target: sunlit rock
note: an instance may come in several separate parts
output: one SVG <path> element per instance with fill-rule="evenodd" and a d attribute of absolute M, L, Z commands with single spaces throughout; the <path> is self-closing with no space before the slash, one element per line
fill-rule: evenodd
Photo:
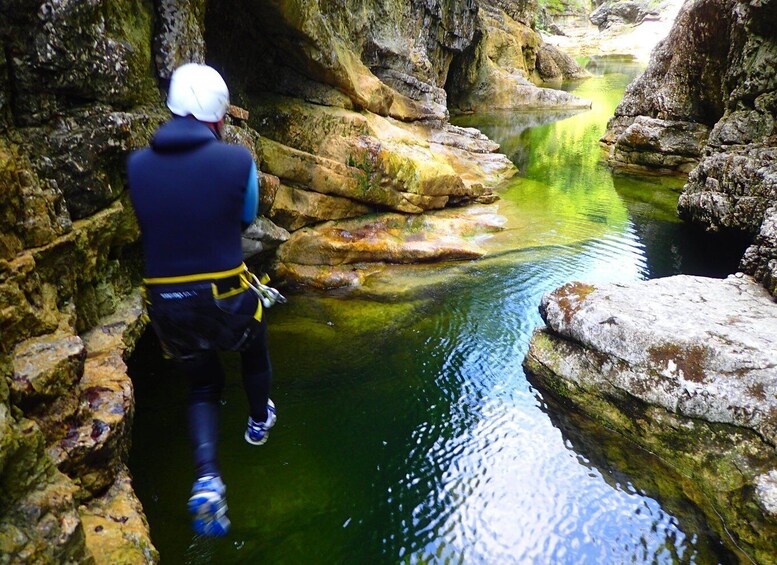
<path fill-rule="evenodd" d="M 684 172 L 691 171 L 678 205 L 680 216 L 714 231 L 729 231 L 752 239 L 761 234 L 739 267 L 753 275 L 774 292 L 772 254 L 766 213 L 777 197 L 777 176 L 774 129 L 777 118 L 777 86 L 773 80 L 777 41 L 772 24 L 777 16 L 777 4 L 772 0 L 751 4 L 725 0 L 700 0 L 686 3 L 666 40 L 656 48 L 645 74 L 630 85 L 603 140 L 610 148 L 610 163 L 616 167 L 672 168 Z"/>
<path fill-rule="evenodd" d="M 451 199 L 474 200 L 517 171 L 507 158 L 495 152 L 498 146 L 474 130 L 432 123 L 405 123 L 372 114 L 308 104 L 301 101 L 270 99 L 272 103 L 256 107 L 252 114 L 252 124 L 274 140 L 263 139 L 263 167 L 285 183 L 268 214 L 274 221 L 291 230 L 316 221 L 349 217 L 369 212 L 373 207 L 411 213 L 444 207 Z M 312 192 L 320 195 L 307 195 L 303 192 Z"/>
<path fill-rule="evenodd" d="M 105 495 L 95 499 L 86 505 L 79 507 L 78 511 L 85 535 L 85 544 L 94 557 L 96 563 L 127 563 L 142 564 L 159 562 L 159 555 L 150 538 L 148 525 L 140 502 L 132 489 L 131 479 L 127 467 L 122 467 L 118 473 L 116 479 Z"/>
<path fill-rule="evenodd" d="M 777 468 L 777 346 L 777 304 L 760 285 L 747 275 L 735 275 L 723 280 L 681 276 L 627 284 L 591 285 L 577 282 L 568 284 L 543 297 L 540 311 L 548 327 L 535 331 L 524 364 L 537 386 L 580 407 L 585 413 L 661 457 L 700 485 L 742 547 L 760 563 L 773 558 L 773 541 L 777 528 L 777 514 L 772 513 L 773 488 L 761 476 Z"/>
<path fill-rule="evenodd" d="M 675 138 L 685 128 L 691 132 L 681 147 L 699 145 L 696 132 L 708 131 L 724 114 L 725 106 L 723 78 L 727 67 L 727 57 L 730 40 L 728 23 L 732 12 L 733 0 L 703 0 L 686 4 L 677 17 L 670 33 L 653 51 L 648 69 L 628 87 L 603 140 L 611 147 L 610 163 L 615 166 L 640 164 L 649 167 L 648 163 L 633 163 L 634 152 L 626 150 L 616 154 L 623 132 L 640 116 L 666 121 L 666 126 L 675 130 Z M 670 168 L 672 155 L 658 150 L 652 160 L 661 168 Z M 688 152 L 684 151 L 675 159 L 679 165 L 688 166 Z M 706 138 L 694 152 L 699 157 Z M 648 146 L 641 150 L 646 153 L 654 149 Z"/>
<path fill-rule="evenodd" d="M 470 207 L 415 216 L 392 213 L 378 214 L 356 219 L 330 222 L 296 231 L 279 249 L 275 268 L 281 276 L 299 280 L 316 287 L 357 286 L 364 282 L 365 277 L 382 270 L 382 265 L 465 260 L 482 257 L 486 252 L 481 244 L 489 235 L 502 229 L 503 219 L 489 207 Z"/>
<path fill-rule="evenodd" d="M 583 78 L 590 75 L 570 59 L 552 46 L 545 46 L 540 35 L 528 26 L 515 20 L 498 7 L 483 5 L 478 14 L 478 40 L 463 54 L 459 56 L 452 66 L 447 84 L 451 106 L 462 111 L 481 111 L 497 109 L 568 108 L 590 108 L 590 102 L 563 91 L 537 87 L 531 80 L 559 82 L 563 79 Z"/>
<path fill-rule="evenodd" d="M 663 120 L 640 115 L 636 119 L 628 118 L 616 118 L 610 122 L 608 131 L 602 139 L 605 144 L 613 145 L 609 158 L 618 164 L 619 169 L 641 172 L 646 170 L 669 172 L 677 171 L 688 173 L 698 164 L 711 129 L 705 125 L 692 122 Z M 630 123 L 624 130 L 619 130 L 617 125 L 621 120 Z"/>

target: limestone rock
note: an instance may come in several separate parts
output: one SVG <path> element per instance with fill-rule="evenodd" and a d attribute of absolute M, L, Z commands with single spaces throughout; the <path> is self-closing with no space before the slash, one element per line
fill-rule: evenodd
<path fill-rule="evenodd" d="M 151 64 L 152 14 L 148 3 L 133 0 L 129 2 L 41 2 L 21 7 L 3 7 L 0 27 L 7 53 L 13 53 L 8 62 L 14 81 L 13 112 L 16 123 L 22 125 L 42 124 L 60 111 L 71 109 L 74 98 L 83 101 L 100 101 L 125 107 L 159 98 L 155 83 L 148 70 Z"/>
<path fill-rule="evenodd" d="M 543 82 L 549 83 L 554 82 L 559 83 L 563 80 L 578 80 L 590 77 L 590 73 L 578 65 L 574 59 L 551 44 L 543 43 L 537 52 L 536 62 L 535 66 L 536 72 Z"/>
<path fill-rule="evenodd" d="M 311 84 L 311 80 L 326 85 L 345 95 L 354 107 L 405 120 L 430 118 L 443 119 L 447 116 L 444 85 L 450 54 L 464 49 L 472 39 L 477 6 L 472 0 L 434 4 L 413 0 L 388 4 L 374 3 L 368 7 L 352 2 L 332 4 L 296 0 L 276 3 L 243 1 L 209 9 L 206 18 L 207 39 L 210 54 L 227 63 L 225 69 L 230 76 L 241 77 L 249 90 L 266 90 L 268 85 L 278 93 L 299 97 L 315 96 L 319 101 L 338 99 L 334 93 L 325 94 Z M 236 12 L 243 14 L 238 22 L 232 15 Z"/>
<path fill-rule="evenodd" d="M 698 0 L 686 4 L 680 12 L 670 33 L 653 51 L 648 68 L 645 73 L 629 85 L 623 99 L 616 109 L 615 116 L 609 125 L 605 140 L 615 144 L 611 148 L 610 163 L 616 166 L 631 163 L 617 158 L 614 152 L 617 147 L 617 140 L 625 129 L 629 127 L 639 115 L 666 121 L 670 125 L 681 121 L 698 128 L 697 124 L 711 129 L 724 113 L 724 73 L 727 66 L 727 46 L 731 40 L 728 22 L 734 6 L 735 0 Z M 621 156 L 629 157 L 633 155 L 626 150 Z"/>
<path fill-rule="evenodd" d="M 70 216 L 74 219 L 80 219 L 99 211 L 118 199 L 124 190 L 124 172 L 126 155 L 129 151 L 146 145 L 155 129 L 164 118 L 164 114 L 155 108 L 149 108 L 147 112 L 117 112 L 106 106 L 96 105 L 87 110 L 75 111 L 41 127 L 27 128 L 25 132 L 28 150 L 32 156 L 35 169 L 39 176 L 52 180 L 63 194 Z"/>
<path fill-rule="evenodd" d="M 515 173 L 515 167 L 503 156 L 492 152 L 496 146 L 467 130 L 427 123 L 407 124 L 375 115 L 313 105 L 298 101 L 271 99 L 271 105 L 256 107 L 251 115 L 252 124 L 266 136 L 263 142 L 263 169 L 280 178 L 283 184 L 332 196 L 339 196 L 364 204 L 413 213 L 444 206 L 449 197 L 479 197 L 484 187 L 491 187 Z M 341 217 L 352 214 L 354 209 L 351 203 L 346 211 Z M 270 218 L 280 218 L 271 209 Z"/>
<path fill-rule="evenodd" d="M 279 190 L 270 216 L 272 220 L 292 231 L 308 225 L 330 220 L 350 218 L 367 214 L 371 211 L 369 207 L 349 199 L 336 196 L 331 196 L 281 185 Z"/>
<path fill-rule="evenodd" d="M 761 229 L 752 246 L 747 249 L 742 260 L 742 266 L 745 271 L 752 274 L 758 280 L 770 291 L 773 296 L 777 297 L 777 207 L 767 210 Z"/>
<path fill-rule="evenodd" d="M 84 536 L 76 510 L 75 495 L 77 488 L 68 477 L 58 471 L 45 453 L 45 440 L 38 426 L 32 420 L 12 417 L 6 404 L 0 404 L 0 467 L 3 471 L 2 490 L 3 496 L 0 502 L 0 553 L 5 563 L 90 563 L 92 558 L 84 546 Z"/>
<path fill-rule="evenodd" d="M 160 0 L 156 5 L 157 24 L 154 36 L 153 51 L 158 77 L 165 79 L 169 79 L 174 69 L 183 64 L 191 62 L 205 63 L 205 43 L 203 35 L 204 30 L 205 2 L 201 0 Z"/>
<path fill-rule="evenodd" d="M 0 137 L 0 185 L 5 187 L 4 204 L 0 213 L 0 259 L 9 259 L 25 248 L 44 245 L 71 229 L 71 219 L 65 207 L 62 193 L 55 185 L 39 178 L 35 172 L 29 158 L 16 143 L 5 137 Z"/>
<path fill-rule="evenodd" d="M 651 12 L 648 7 L 648 3 L 629 0 L 623 0 L 612 2 L 605 2 L 601 4 L 593 11 L 589 17 L 590 21 L 601 30 L 614 26 L 626 24 L 633 24 L 638 23 L 645 19 Z"/>
<path fill-rule="evenodd" d="M 739 268 L 756 276 L 774 292 L 770 250 L 767 212 L 777 197 L 777 170 L 774 165 L 775 147 L 774 127 L 777 122 L 777 83 L 774 79 L 774 62 L 777 58 L 777 37 L 768 22 L 773 22 L 777 11 L 776 0 L 749 3 L 727 0 L 696 0 L 683 7 L 668 38 L 657 47 L 643 76 L 630 85 L 602 141 L 610 146 L 610 161 L 615 167 L 640 165 L 655 168 L 674 167 L 682 172 L 692 169 L 678 205 L 680 216 L 714 231 L 727 230 L 752 238 L 763 232 L 765 236 L 751 247 Z M 651 139 L 665 137 L 656 128 L 668 128 L 670 137 L 680 142 L 680 149 L 667 153 L 669 146 L 661 143 L 634 144 L 634 125 L 653 118 Z M 675 132 L 685 129 L 685 140 Z"/>
<path fill-rule="evenodd" d="M 639 116 L 635 119 L 627 118 L 629 125 L 623 129 L 614 127 L 618 122 L 618 118 L 610 122 L 611 131 L 621 131 L 616 139 L 612 139 L 612 133 L 606 134 L 602 141 L 612 143 L 613 147 L 610 158 L 618 163 L 619 169 L 640 171 L 689 172 L 698 164 L 711 129 L 700 123 L 682 121 L 662 120 L 645 116 Z"/>
<path fill-rule="evenodd" d="M 748 146 L 726 147 L 707 156 L 691 174 L 678 203 L 678 210 L 682 218 L 701 224 L 711 230 L 731 229 L 754 236 L 759 232 L 767 210 L 777 199 L 777 166 L 774 161 L 777 156 L 777 146 L 766 146 L 762 144 L 752 144 Z"/>
<path fill-rule="evenodd" d="M 16 405 L 53 399 L 62 394 L 65 394 L 81 375 L 86 354 L 82 340 L 76 336 L 65 336 L 50 334 L 22 342 L 14 349 L 13 356 L 14 371 L 11 380 L 11 390 Z"/>
<path fill-rule="evenodd" d="M 773 487 L 760 476 L 777 468 L 777 348 L 777 303 L 752 278 L 742 274 L 720 280 L 686 275 L 633 283 L 594 286 L 572 282 L 543 297 L 540 310 L 548 327 L 535 332 L 524 364 L 538 387 L 573 402 L 592 417 L 630 438 L 698 482 L 713 504 L 729 528 L 757 563 L 774 558 L 772 542 L 777 531 L 777 514 L 755 510 L 754 502 L 767 509 L 772 507 Z"/>

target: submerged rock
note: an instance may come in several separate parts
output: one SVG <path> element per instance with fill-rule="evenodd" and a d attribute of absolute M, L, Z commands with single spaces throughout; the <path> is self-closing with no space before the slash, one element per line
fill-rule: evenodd
<path fill-rule="evenodd" d="M 524 364 L 534 383 L 544 391 L 573 403 L 595 420 L 615 429 L 697 482 L 710 502 L 696 502 L 710 517 L 710 524 L 720 523 L 714 512 L 723 517 L 724 526 L 735 538 L 733 547 L 739 546 L 759 563 L 774 563 L 773 543 L 777 530 L 773 501 L 777 491 L 772 479 L 777 464 L 777 304 L 761 286 L 744 274 L 721 280 L 685 275 L 628 284 L 592 285 L 572 282 L 543 297 L 540 310 L 547 326 L 534 332 Z M 726 542 L 727 531 L 718 532 Z"/>

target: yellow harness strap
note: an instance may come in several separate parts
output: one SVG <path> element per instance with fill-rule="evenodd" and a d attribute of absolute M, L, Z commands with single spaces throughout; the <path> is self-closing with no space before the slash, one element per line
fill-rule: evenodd
<path fill-rule="evenodd" d="M 216 279 L 223 279 L 239 275 L 247 270 L 245 263 L 241 263 L 241 265 L 235 268 L 229 270 L 217 272 L 194 274 L 169 277 L 161 277 L 143 278 L 145 284 L 155 285 L 156 284 L 176 284 L 192 282 L 197 282 Z"/>
<path fill-rule="evenodd" d="M 248 269 L 244 262 L 241 265 L 233 269 L 218 272 L 204 273 L 167 277 L 152 277 L 143 279 L 144 284 L 148 285 L 179 284 L 183 283 L 196 282 L 225 279 L 230 277 L 239 276 L 240 286 L 220 294 L 215 283 L 211 284 L 212 292 L 215 299 L 225 299 L 239 294 L 250 288 L 246 275 Z M 261 322 L 263 309 L 261 300 L 258 300 L 257 308 L 253 316 L 257 321 Z M 144 290 L 144 298 L 147 304 L 148 300 Z M 264 283 L 265 274 L 262 282 Z"/>

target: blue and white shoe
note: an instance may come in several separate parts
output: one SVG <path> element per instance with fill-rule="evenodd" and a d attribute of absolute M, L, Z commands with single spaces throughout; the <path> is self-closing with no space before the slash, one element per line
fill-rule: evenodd
<path fill-rule="evenodd" d="M 272 400 L 268 399 L 267 408 L 267 418 L 265 422 L 256 422 L 249 416 L 247 428 L 244 436 L 246 441 L 250 444 L 255 445 L 263 445 L 267 440 L 269 436 L 269 429 L 273 427 L 277 419 L 275 406 Z"/>
<path fill-rule="evenodd" d="M 222 537 L 226 535 L 230 527 L 230 522 L 226 515 L 227 507 L 225 494 L 226 488 L 220 476 L 205 476 L 196 480 L 193 486 L 191 496 L 188 502 L 188 507 L 193 517 L 193 530 L 200 535 Z"/>

